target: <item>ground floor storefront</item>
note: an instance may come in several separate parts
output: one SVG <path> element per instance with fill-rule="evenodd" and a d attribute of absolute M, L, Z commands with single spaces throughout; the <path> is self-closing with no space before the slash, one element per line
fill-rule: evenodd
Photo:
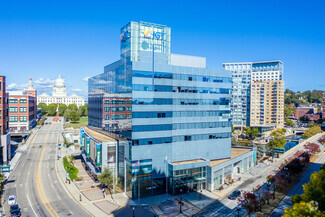
<path fill-rule="evenodd" d="M 256 148 L 240 147 L 232 147 L 232 154 L 230 159 L 226 159 L 211 161 L 211 162 L 208 168 L 208 175 L 209 173 L 208 182 L 208 190 L 211 191 L 222 189 L 223 185 L 227 185 L 232 184 L 234 177 L 235 173 L 244 173 L 256 165 Z"/>

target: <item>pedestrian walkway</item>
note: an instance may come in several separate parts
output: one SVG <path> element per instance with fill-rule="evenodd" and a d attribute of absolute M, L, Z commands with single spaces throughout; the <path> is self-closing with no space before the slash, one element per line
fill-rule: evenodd
<path fill-rule="evenodd" d="M 113 216 L 112 213 L 116 210 L 120 208 L 120 206 L 111 202 L 109 198 L 104 196 L 101 190 L 97 187 L 99 183 L 96 183 L 91 179 L 86 171 L 83 166 L 81 160 L 75 160 L 75 165 L 79 170 L 78 176 L 80 176 L 84 179 L 82 181 L 72 182 L 69 185 L 69 182 L 66 182 L 66 172 L 63 167 L 62 158 L 60 160 L 56 160 L 57 172 L 60 178 L 61 183 L 75 200 L 92 216 L 100 217 L 103 216 Z M 65 157 L 65 155 L 73 154 L 74 155 L 79 153 L 81 151 L 67 148 L 63 148 L 62 153 Z"/>
<path fill-rule="evenodd" d="M 10 165 L 10 170 L 13 171 L 16 167 L 19 161 L 21 156 L 28 148 L 31 142 L 34 138 L 38 131 L 37 129 L 33 129 L 30 135 L 26 141 L 24 145 L 18 147 L 15 152 L 16 152 L 14 156 L 10 161 L 8 164 Z M 6 179 L 8 179 L 11 173 L 12 172 L 8 172 L 4 173 Z"/>

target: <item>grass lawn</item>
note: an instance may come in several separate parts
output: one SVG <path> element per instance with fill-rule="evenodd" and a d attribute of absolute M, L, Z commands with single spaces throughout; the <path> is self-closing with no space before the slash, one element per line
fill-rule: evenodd
<path fill-rule="evenodd" d="M 86 126 L 88 123 L 88 116 L 86 117 L 81 117 L 79 121 L 80 122 L 66 122 L 65 127 L 68 128 L 72 127 L 76 129 L 82 127 Z"/>

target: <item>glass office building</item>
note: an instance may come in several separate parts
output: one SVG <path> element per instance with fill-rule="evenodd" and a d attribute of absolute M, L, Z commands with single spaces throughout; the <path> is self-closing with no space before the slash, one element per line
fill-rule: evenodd
<path fill-rule="evenodd" d="M 89 79 L 89 126 L 107 131 L 116 139 L 122 138 L 129 141 L 129 146 L 117 152 L 123 156 L 117 156 L 119 162 L 125 161 L 125 168 L 118 171 L 122 179 L 126 178 L 127 188 L 130 197 L 135 198 L 165 193 L 176 194 L 187 191 L 206 189 L 208 184 L 208 168 L 212 160 L 231 158 L 231 130 L 230 109 L 232 82 L 231 72 L 224 70 L 210 69 L 206 68 L 206 59 L 202 57 L 171 54 L 171 30 L 168 26 L 142 22 L 131 22 L 121 29 L 121 55 L 119 60 L 104 67 L 104 73 L 93 77 Z"/>

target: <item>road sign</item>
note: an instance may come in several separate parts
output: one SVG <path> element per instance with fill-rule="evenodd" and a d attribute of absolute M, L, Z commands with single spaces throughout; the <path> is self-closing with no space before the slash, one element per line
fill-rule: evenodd
<path fill-rule="evenodd" d="M 61 147 L 61 144 L 58 144 L 59 147 Z"/>

